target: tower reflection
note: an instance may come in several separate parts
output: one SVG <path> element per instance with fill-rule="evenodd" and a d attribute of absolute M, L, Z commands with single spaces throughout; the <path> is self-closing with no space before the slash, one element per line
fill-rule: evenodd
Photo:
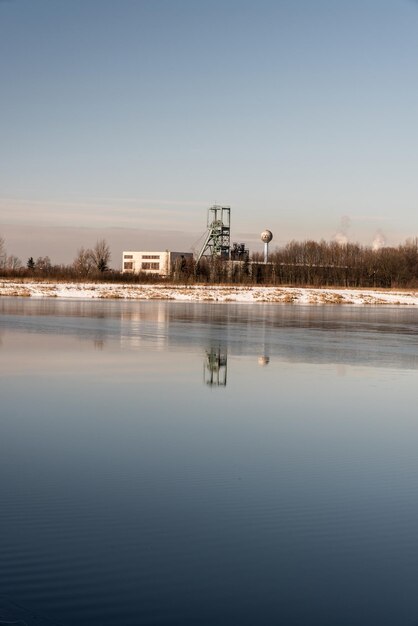
<path fill-rule="evenodd" d="M 211 348 L 205 352 L 206 354 L 203 371 L 203 380 L 206 385 L 211 386 L 221 386 L 225 387 L 227 383 L 227 355 L 226 351 L 222 351 L 221 348 Z"/>

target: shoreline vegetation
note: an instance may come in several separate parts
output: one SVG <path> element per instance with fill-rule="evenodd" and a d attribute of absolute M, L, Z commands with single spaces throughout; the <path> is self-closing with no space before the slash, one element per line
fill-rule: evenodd
<path fill-rule="evenodd" d="M 192 257 L 178 258 L 171 268 L 169 276 L 157 276 L 146 271 L 135 273 L 111 268 L 111 251 L 106 239 L 98 240 L 92 248 L 79 248 L 71 264 L 53 264 L 48 256 L 35 258 L 31 256 L 24 265 L 18 257 L 7 253 L 4 239 L 0 235 L 0 278 L 15 280 L 47 280 L 61 282 L 100 282 L 109 283 L 189 285 L 222 285 L 259 286 L 314 288 L 381 289 L 418 289 L 418 237 L 413 238 L 396 247 L 388 247 L 377 241 L 371 247 L 344 241 L 292 241 L 281 247 L 277 247 L 269 255 L 267 264 L 261 254 L 256 252 L 237 257 L 232 249 L 229 259 L 218 256 L 204 256 L 198 261 Z"/>
<path fill-rule="evenodd" d="M 136 284 L 109 282 L 82 282 L 43 280 L 15 280 L 2 278 L 0 282 L 0 297 L 26 297 L 41 298 L 142 300 L 166 300 L 183 302 L 256 303 L 267 303 L 313 305 L 339 304 L 344 305 L 367 305 L 418 306 L 418 290 L 398 289 L 325 288 L 278 286 L 215 284 L 182 284 L 156 283 Z"/>

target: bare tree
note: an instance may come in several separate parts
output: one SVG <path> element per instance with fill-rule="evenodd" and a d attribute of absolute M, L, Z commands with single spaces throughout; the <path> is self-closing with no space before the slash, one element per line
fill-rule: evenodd
<path fill-rule="evenodd" d="M 48 272 L 51 268 L 51 261 L 48 255 L 44 257 L 38 257 L 35 263 L 35 266 L 38 271 L 43 272 Z"/>
<path fill-rule="evenodd" d="M 78 251 L 76 256 L 73 262 L 73 267 L 79 274 L 83 276 L 87 276 L 91 271 L 94 265 L 93 254 L 92 250 L 81 247 Z"/>
<path fill-rule="evenodd" d="M 7 257 L 6 264 L 6 269 L 14 271 L 19 269 L 22 267 L 22 263 L 20 259 L 16 256 L 14 255 L 10 255 Z"/>
<path fill-rule="evenodd" d="M 105 239 L 102 239 L 97 241 L 94 247 L 91 251 L 91 257 L 95 267 L 101 272 L 107 271 L 109 268 L 109 264 L 111 257 L 110 247 L 109 246 Z"/>

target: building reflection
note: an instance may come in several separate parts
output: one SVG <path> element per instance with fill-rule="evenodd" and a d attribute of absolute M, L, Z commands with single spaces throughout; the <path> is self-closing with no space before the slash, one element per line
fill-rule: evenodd
<path fill-rule="evenodd" d="M 227 352 L 218 348 L 212 348 L 206 351 L 203 373 L 203 379 L 205 384 L 209 386 L 221 387 L 225 387 L 227 383 Z"/>
<path fill-rule="evenodd" d="M 142 303 L 143 305 L 133 309 L 129 308 L 122 311 L 120 318 L 121 322 L 121 346 L 127 345 L 131 348 L 141 348 L 146 340 L 152 341 L 155 348 L 159 350 L 164 350 L 169 342 L 169 334 L 168 330 L 170 323 L 175 319 L 173 311 L 168 307 L 166 302 L 154 301 L 150 307 L 150 303 Z"/>

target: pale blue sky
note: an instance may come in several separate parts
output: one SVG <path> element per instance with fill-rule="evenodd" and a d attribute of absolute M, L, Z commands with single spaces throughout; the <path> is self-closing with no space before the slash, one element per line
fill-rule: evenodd
<path fill-rule="evenodd" d="M 0 2 L 0 82 L 1 86 L 0 153 L 0 232 L 5 235 L 8 250 L 22 256 L 49 254 L 55 262 L 71 260 L 80 244 L 94 243 L 103 233 L 111 242 L 115 266 L 122 248 L 190 248 L 206 227 L 206 207 L 218 202 L 232 206 L 232 239 L 247 241 L 255 251 L 260 232 L 268 226 L 274 233 L 273 245 L 293 239 L 331 239 L 340 231 L 353 241 L 371 243 L 379 231 L 390 245 L 418 234 L 417 200 L 418 196 L 418 3 L 411 0 L 257 0 L 194 0 L 4 0 Z"/>

